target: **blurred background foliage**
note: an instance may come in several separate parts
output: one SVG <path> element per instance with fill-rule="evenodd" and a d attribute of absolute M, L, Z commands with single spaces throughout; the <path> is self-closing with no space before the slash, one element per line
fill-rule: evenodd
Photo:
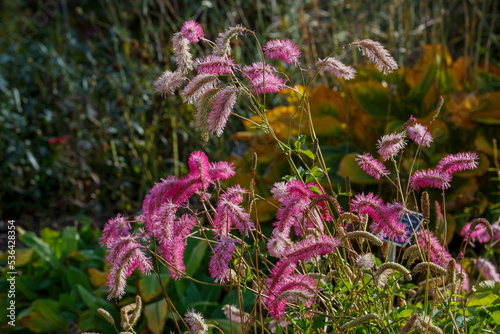
<path fill-rule="evenodd" d="M 170 39 L 186 20 L 193 19 L 202 24 L 207 38 L 213 39 L 225 28 L 239 24 L 256 31 L 261 42 L 276 38 L 288 38 L 297 42 L 302 52 L 302 66 L 308 68 L 342 44 L 365 38 L 377 40 L 389 49 L 401 67 L 391 76 L 382 76 L 353 49 L 342 50 L 337 57 L 358 69 L 357 78 L 349 83 L 321 75 L 309 92 L 311 113 L 332 181 L 343 187 L 345 176 L 349 175 L 355 191 L 374 191 L 391 196 L 390 187 L 365 175 L 354 162 L 355 152 L 375 151 L 375 142 L 382 134 L 397 130 L 413 114 L 424 124 L 429 123 L 440 95 L 446 99 L 440 117 L 430 126 L 436 143 L 422 152 L 421 167 L 432 166 L 445 154 L 475 149 L 482 159 L 479 170 L 457 176 L 446 198 L 450 225 L 448 239 L 471 217 L 483 216 L 496 221 L 500 212 L 499 170 L 494 144 L 500 122 L 500 93 L 498 0 L 370 1 L 269 0 L 247 1 L 65 0 L 0 1 L 0 217 L 14 220 L 28 232 L 18 233 L 26 248 L 17 250 L 17 263 L 27 277 L 18 290 L 21 325 L 15 330 L 74 333 L 85 330 L 110 331 L 105 322 L 86 309 L 105 308 L 117 317 L 117 305 L 105 301 L 103 252 L 98 245 L 99 227 L 118 212 L 136 214 L 149 188 L 162 177 L 185 174 L 187 158 L 192 150 L 205 150 L 211 161 L 226 159 L 235 162 L 238 172 L 233 181 L 248 187 L 252 152 L 258 152 L 258 182 L 262 195 L 285 174 L 291 174 L 288 165 L 266 135 L 237 118 L 231 118 L 224 136 L 203 142 L 193 128 L 194 107 L 183 104 L 180 96 L 159 97 L 154 91 L 154 81 L 164 70 L 176 67 Z M 146 304 L 140 331 L 161 333 L 168 320 L 166 306 L 154 277 L 135 276 L 129 287 L 130 296 L 139 292 Z M 179 303 L 180 312 L 195 306 L 211 318 L 222 318 L 220 303 L 229 293 L 211 288 L 205 291 L 187 283 L 168 284 L 168 291 Z M 293 116 L 297 98 L 290 90 L 269 97 L 268 114 L 282 140 L 297 141 L 297 133 L 288 133 L 288 123 L 298 127 L 300 120 Z M 240 38 L 233 43 L 235 61 L 248 64 L 259 59 L 257 47 L 249 37 Z M 185 257 L 200 253 L 187 265 L 188 273 L 207 263 L 208 252 L 197 244 L 191 244 Z M 312 149 L 307 124 L 303 124 L 304 147 Z M 265 219 L 274 219 L 268 205 L 258 209 Z M 404 170 L 413 152 L 409 149 L 402 165 Z M 242 105 L 236 112 L 252 117 Z M 201 47 L 195 51 L 198 58 L 204 53 Z M 290 85 L 298 84 L 292 72 Z M 69 247 L 60 245 L 58 239 L 69 243 Z M 439 193 L 433 193 L 430 199 L 439 199 Z"/>

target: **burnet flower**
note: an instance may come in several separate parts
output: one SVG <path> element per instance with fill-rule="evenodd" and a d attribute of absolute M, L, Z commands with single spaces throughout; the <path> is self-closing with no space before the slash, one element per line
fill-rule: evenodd
<path fill-rule="evenodd" d="M 385 48 L 378 42 L 368 39 L 353 43 L 355 45 L 361 50 L 363 55 L 367 56 L 377 67 L 377 69 L 385 74 L 390 73 L 399 68 L 396 62 Z"/>
<path fill-rule="evenodd" d="M 183 36 L 181 32 L 174 34 L 172 41 L 174 54 L 176 59 L 177 67 L 177 72 L 185 74 L 186 73 L 193 68 L 193 57 L 189 50 L 189 40 Z"/>
<path fill-rule="evenodd" d="M 207 123 L 208 129 L 213 132 L 215 132 L 217 136 L 221 136 L 225 127 L 229 117 L 237 100 L 240 89 L 236 86 L 232 85 L 228 85 L 218 92 L 214 102 L 212 106 L 212 109 L 208 116 Z"/>
<path fill-rule="evenodd" d="M 314 280 L 305 275 L 297 274 L 293 274 L 295 275 L 287 276 L 282 280 L 281 280 L 269 291 L 262 292 L 266 297 L 267 302 L 266 304 L 270 314 L 272 316 L 276 319 L 283 318 L 287 302 L 293 302 L 298 303 L 305 302 L 306 306 L 310 306 L 313 302 L 312 299 L 316 293 L 317 289 L 317 286 Z"/>
<path fill-rule="evenodd" d="M 322 68 L 322 71 L 329 73 L 337 77 L 342 79 L 349 80 L 354 79 L 356 72 L 354 68 L 346 65 L 341 62 L 333 57 L 329 57 L 324 59 L 319 59 L 315 66 L 318 68 Z"/>
<path fill-rule="evenodd" d="M 216 214 L 214 220 L 214 233 L 222 237 L 229 236 L 230 231 L 233 226 L 239 229 L 240 233 L 246 236 L 250 230 L 254 225 L 250 218 L 250 214 L 246 212 L 240 204 L 243 200 L 243 194 L 247 192 L 238 185 L 235 186 L 228 188 L 226 193 L 221 195 L 216 210 Z"/>
<path fill-rule="evenodd" d="M 500 282 L 500 275 L 497 271 L 497 269 L 495 265 L 491 262 L 485 259 L 481 258 L 477 259 L 473 259 L 474 264 L 476 265 L 478 269 L 482 272 L 485 279 Z"/>
<path fill-rule="evenodd" d="M 208 333 L 208 327 L 205 320 L 202 315 L 202 314 L 198 312 L 193 309 L 189 309 L 186 314 L 185 313 L 184 319 L 189 327 L 189 333 L 198 334 L 203 334 Z"/>
<path fill-rule="evenodd" d="M 225 32 L 219 34 L 215 42 L 215 46 L 213 52 L 214 55 L 222 57 L 226 57 L 230 55 L 231 51 L 230 42 L 231 38 L 235 38 L 244 33 L 246 29 L 241 26 L 234 26 L 236 27 L 231 27 L 225 30 Z"/>
<path fill-rule="evenodd" d="M 293 63 L 298 66 L 299 63 L 298 60 L 301 54 L 298 48 L 294 43 L 289 40 L 273 40 L 266 43 L 263 48 L 264 56 L 269 59 L 280 59 L 284 61 L 289 64 Z"/>
<path fill-rule="evenodd" d="M 377 143 L 378 152 L 382 157 L 386 161 L 393 157 L 397 155 L 399 151 L 403 149 L 406 145 L 406 141 L 404 139 L 405 135 L 404 131 L 400 133 L 393 133 L 388 135 L 384 135 Z"/>
<path fill-rule="evenodd" d="M 230 262 L 233 254 L 236 248 L 236 244 L 237 240 L 233 238 L 226 236 L 222 236 L 220 239 L 218 244 L 213 248 L 212 255 L 209 265 L 209 272 L 212 278 L 214 278 L 216 283 L 228 283 L 230 280 Z"/>
<path fill-rule="evenodd" d="M 415 237 L 416 241 L 422 250 L 424 256 L 430 255 L 429 260 L 434 263 L 446 269 L 448 263 L 452 257 L 441 245 L 439 241 L 432 232 L 424 229 L 425 230 L 419 230 L 415 233 Z"/>
<path fill-rule="evenodd" d="M 159 77 L 155 83 L 155 91 L 164 97 L 168 94 L 174 95 L 177 88 L 182 85 L 182 84 L 187 78 L 181 74 L 182 73 L 177 71 L 173 72 L 167 70 Z"/>
<path fill-rule="evenodd" d="M 202 59 L 200 58 L 196 59 L 194 63 L 196 71 L 200 74 L 202 73 L 219 74 L 219 75 L 224 74 L 231 74 L 236 65 L 231 57 L 224 57 L 213 55 L 209 55 Z"/>
<path fill-rule="evenodd" d="M 375 177 L 373 178 L 379 179 L 383 176 L 391 175 L 386 167 L 381 162 L 376 159 L 369 153 L 366 152 L 362 155 L 358 154 L 355 159 L 360 167 L 369 175 Z"/>
<path fill-rule="evenodd" d="M 202 38 L 204 37 L 204 33 L 202 28 L 200 24 L 192 20 L 188 21 L 186 21 L 183 25 L 181 29 L 181 32 L 183 36 L 184 37 L 192 43 L 196 43 L 197 42 Z"/>
<path fill-rule="evenodd" d="M 419 145 L 423 146 L 430 147 L 430 144 L 433 140 L 432 136 L 427 127 L 422 125 L 418 123 L 414 123 L 413 125 L 409 126 L 407 130 L 408 132 L 408 137 L 412 140 Z"/>
<path fill-rule="evenodd" d="M 130 222 L 122 214 L 118 214 L 116 218 L 110 219 L 105 225 L 103 229 L 102 236 L 100 239 L 100 245 L 105 247 L 110 248 L 115 241 L 121 237 L 126 237 L 130 236 L 130 232 L 131 228 Z"/>
<path fill-rule="evenodd" d="M 461 171 L 469 169 L 474 169 L 478 167 L 478 163 L 477 161 L 479 158 L 477 154 L 473 152 L 465 152 L 461 153 L 448 155 L 439 161 L 436 169 L 446 173 L 452 173 Z"/>
<path fill-rule="evenodd" d="M 426 170 L 421 170 L 414 173 L 410 178 L 410 187 L 417 191 L 418 191 L 422 188 L 428 187 L 440 189 L 447 189 L 451 187 L 450 183 L 452 178 L 450 174 L 437 169 L 430 169 Z"/>
<path fill-rule="evenodd" d="M 132 273 L 134 269 L 138 269 L 144 274 L 149 275 L 152 268 L 151 259 L 146 256 L 144 247 L 132 236 L 130 236 L 117 238 L 110 247 L 106 260 L 110 267 L 107 284 L 109 288 L 108 300 L 115 298 L 121 299 L 125 293 L 125 287 L 127 279 Z"/>
<path fill-rule="evenodd" d="M 367 214 L 372 219 L 372 223 L 370 225 L 370 230 L 377 235 L 386 236 L 390 239 L 394 239 L 396 241 L 403 241 L 407 233 L 405 226 L 400 220 L 400 216 L 396 214 L 395 207 L 389 207 L 377 196 L 372 193 L 366 194 L 362 193 L 357 195 L 351 204 L 352 206 L 352 210 L 356 212 L 361 216 Z"/>

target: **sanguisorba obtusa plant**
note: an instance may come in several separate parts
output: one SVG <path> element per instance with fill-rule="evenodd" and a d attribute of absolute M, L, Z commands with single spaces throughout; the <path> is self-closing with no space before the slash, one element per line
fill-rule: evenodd
<path fill-rule="evenodd" d="M 208 270 L 214 282 L 200 282 L 206 284 L 219 284 L 234 289 L 250 291 L 254 293 L 253 308 L 244 310 L 242 293 L 235 304 L 223 306 L 224 315 L 244 332 L 273 333 L 280 327 L 297 333 L 328 332 L 397 333 L 420 332 L 437 333 L 446 332 L 463 333 L 466 320 L 461 312 L 466 304 L 465 294 L 470 289 L 467 275 L 462 269 L 463 258 L 455 260 L 428 228 L 430 200 L 425 188 L 442 189 L 443 202 L 454 173 L 478 167 L 478 156 L 474 153 L 449 154 L 432 169 L 417 170 L 420 148 L 430 146 L 433 140 L 430 132 L 413 117 L 397 132 L 383 136 L 377 144 L 379 159 L 368 153 L 358 155 L 357 162 L 365 172 L 377 179 L 386 178 L 395 188 L 397 197 L 388 203 L 373 193 L 352 195 L 348 184 L 349 207 L 341 207 L 326 173 L 327 169 L 311 123 L 309 129 L 313 150 L 305 150 L 299 145 L 278 140 L 266 117 L 266 94 L 292 88 L 300 98 L 296 115 L 311 120 L 306 90 L 321 70 L 344 80 L 354 79 L 356 71 L 330 55 L 317 61 L 309 83 L 300 64 L 300 50 L 290 40 L 273 40 L 260 47 L 254 32 L 240 26 L 229 28 L 213 42 L 205 38 L 202 26 L 189 20 L 173 38 L 173 47 L 178 69 L 164 72 L 156 82 L 156 91 L 161 94 L 174 94 L 180 86 L 183 100 L 196 106 L 195 124 L 206 141 L 212 133 L 221 135 L 237 101 L 242 100 L 262 121 L 256 127 L 271 134 L 287 159 L 295 175 L 275 184 L 270 192 L 278 203 L 272 235 L 264 235 L 258 222 L 256 202 L 265 199 L 255 193 L 255 177 L 247 187 L 237 185 L 224 189 L 220 182 L 236 174 L 231 163 L 211 162 L 202 151 L 193 152 L 189 159 L 189 173 L 181 178 L 169 176 L 154 186 L 144 200 L 142 214 L 130 219 L 120 215 L 108 221 L 103 232 L 102 243 L 108 250 L 109 278 L 109 299 L 122 299 L 127 279 L 135 268 L 148 275 L 164 264 L 173 279 L 194 279 L 186 274 L 183 259 L 187 238 L 202 236 L 212 251 Z M 338 48 L 356 47 L 385 74 L 397 69 L 398 65 L 380 43 L 363 39 Z M 237 64 L 231 56 L 231 40 L 243 34 L 252 35 L 262 57 L 250 65 Z M 177 331 L 204 333 L 221 331 L 216 324 L 194 310 L 189 310 L 176 324 Z M 282 61 L 298 68 L 305 91 L 301 92 L 285 83 L 290 80 L 268 61 Z M 418 147 L 409 174 L 404 175 L 399 168 L 404 149 L 409 143 L 407 137 Z M 194 60 L 189 47 L 194 43 L 203 43 L 212 50 L 210 55 Z M 469 227 L 472 234 L 479 223 L 492 238 L 491 226 L 486 220 L 479 220 Z M 418 211 L 422 216 L 417 227 L 402 223 L 402 217 L 417 218 Z M 406 241 L 395 262 L 389 261 L 391 250 Z M 164 294 L 170 311 L 176 312 L 175 303 Z M 197 197 L 199 206 L 187 205 L 190 197 Z M 476 263 L 486 269 L 485 261 Z M 383 255 L 377 258 L 379 247 Z M 436 118 L 442 104 L 437 107 Z"/>

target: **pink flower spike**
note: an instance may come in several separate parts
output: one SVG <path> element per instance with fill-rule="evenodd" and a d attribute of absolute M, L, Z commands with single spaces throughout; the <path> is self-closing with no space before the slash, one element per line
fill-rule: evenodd
<path fill-rule="evenodd" d="M 368 39 L 366 39 L 352 44 L 357 45 L 360 50 L 361 50 L 363 55 L 367 56 L 377 67 L 377 69 L 385 74 L 390 73 L 394 70 L 398 69 L 398 65 L 387 50 L 378 42 Z"/>
<path fill-rule="evenodd" d="M 341 245 L 340 240 L 327 235 L 322 235 L 317 238 L 308 238 L 300 241 L 294 244 L 288 248 L 284 251 L 284 258 L 288 261 L 292 263 L 296 263 L 299 261 L 306 261 L 317 256 L 327 255 L 334 251 L 338 247 Z"/>
<path fill-rule="evenodd" d="M 176 58 L 177 67 L 178 67 L 176 72 L 183 73 L 187 73 L 192 67 L 192 55 L 189 51 L 189 40 L 184 37 L 181 33 L 176 33 L 172 39 L 173 47 L 174 54 Z"/>
<path fill-rule="evenodd" d="M 473 259 L 473 263 L 474 262 L 478 268 L 478 269 L 482 271 L 485 279 L 500 282 L 500 275 L 497 271 L 497 269 L 495 265 L 491 262 L 486 260 L 487 259 L 478 258 L 480 259 Z"/>
<path fill-rule="evenodd" d="M 204 334 L 208 333 L 208 326 L 206 322 L 201 313 L 198 312 L 193 309 L 189 309 L 185 315 L 184 318 L 189 327 L 189 331 L 186 333 L 199 334 Z"/>
<path fill-rule="evenodd" d="M 185 86 L 181 93 L 183 97 L 184 102 L 188 102 L 192 104 L 196 103 L 211 89 L 215 88 L 218 76 L 217 74 L 202 73 L 193 78 L 191 82 Z"/>
<path fill-rule="evenodd" d="M 289 64 L 293 63 L 297 66 L 299 64 L 298 60 L 301 54 L 298 48 L 294 43 L 289 40 L 281 40 L 277 39 L 272 41 L 267 42 L 263 48 L 264 56 L 269 59 L 281 59 Z"/>
<path fill-rule="evenodd" d="M 127 279 L 132 273 L 134 269 L 138 268 L 144 274 L 149 275 L 152 268 L 151 259 L 146 257 L 144 253 L 144 247 L 137 242 L 133 237 L 120 237 L 113 244 L 106 258 L 107 263 L 110 267 L 107 284 L 109 288 L 108 300 L 115 298 L 121 299 L 125 293 L 125 287 Z"/>
<path fill-rule="evenodd" d="M 212 181 L 209 174 L 210 165 L 209 161 L 207 157 L 203 152 L 199 151 L 194 151 L 190 156 L 188 160 L 188 164 L 190 168 L 189 176 L 196 179 L 200 179 L 202 183 L 204 188 L 208 187 L 208 184 Z"/>
<path fill-rule="evenodd" d="M 176 89 L 187 79 L 179 72 L 172 72 L 167 70 L 158 78 L 155 84 L 155 91 L 164 97 L 168 94 L 174 95 Z"/>
<path fill-rule="evenodd" d="M 377 160 L 369 153 L 365 152 L 362 156 L 358 154 L 355 160 L 357 161 L 359 166 L 368 174 L 372 176 L 377 179 L 381 179 L 381 176 L 386 176 L 391 174 L 387 169 L 381 162 Z"/>
<path fill-rule="evenodd" d="M 235 66 L 234 60 L 230 57 L 223 57 L 212 55 L 210 55 L 203 59 L 196 59 L 194 63 L 196 67 L 198 74 L 204 73 L 217 74 L 221 75 L 222 74 L 230 74 Z"/>
<path fill-rule="evenodd" d="M 199 39 L 204 37 L 204 33 L 202 28 L 200 24 L 192 20 L 191 20 L 184 23 L 181 29 L 181 32 L 184 37 L 192 43 L 195 43 L 199 41 Z"/>
<path fill-rule="evenodd" d="M 427 230 L 418 230 L 415 234 L 416 241 L 423 251 L 423 255 L 426 256 L 430 253 L 430 261 L 444 268 L 446 268 L 448 264 L 452 257 L 441 245 L 438 239 L 434 236 L 432 232 Z"/>
<path fill-rule="evenodd" d="M 116 240 L 121 237 L 126 237 L 130 236 L 130 232 L 131 226 L 129 221 L 119 213 L 116 218 L 110 219 L 105 225 L 102 233 L 102 237 L 100 239 L 100 244 L 103 248 L 105 246 L 109 249 Z"/>
<path fill-rule="evenodd" d="M 477 160 L 479 159 L 478 155 L 474 152 L 467 152 L 465 153 L 452 154 L 445 157 L 439 161 L 437 168 L 439 170 L 446 173 L 452 173 L 461 171 L 469 169 L 474 169 L 478 167 L 478 163 Z"/>
<path fill-rule="evenodd" d="M 409 138 L 419 145 L 423 146 L 430 147 L 430 144 L 433 140 L 432 136 L 427 128 L 427 126 L 424 126 L 418 123 L 416 123 L 413 125 L 408 127 L 408 132 Z"/>
<path fill-rule="evenodd" d="M 320 69 L 322 66 L 322 71 L 332 74 L 338 78 L 342 78 L 348 80 L 354 79 L 356 71 L 353 67 L 344 64 L 338 60 L 332 57 L 322 59 L 318 59 L 316 66 Z"/>
<path fill-rule="evenodd" d="M 228 283 L 230 280 L 230 262 L 233 254 L 236 248 L 235 244 L 238 240 L 228 237 L 223 237 L 220 241 L 214 248 L 212 252 L 212 256 L 209 265 L 209 272 L 211 277 L 215 279 L 215 283 Z"/>
<path fill-rule="evenodd" d="M 217 94 L 216 100 L 208 117 L 208 127 L 211 131 L 216 133 L 219 138 L 221 136 L 226 125 L 227 121 L 236 102 L 239 92 L 239 88 L 233 85 L 228 85 Z"/>
<path fill-rule="evenodd" d="M 283 80 L 277 76 L 271 74 L 269 75 L 265 75 L 265 77 L 259 76 L 252 79 L 249 85 L 253 93 L 258 94 L 271 93 L 275 93 L 280 91 L 285 88 Z"/>
<path fill-rule="evenodd" d="M 225 30 L 225 32 L 219 34 L 215 42 L 215 46 L 212 54 L 219 56 L 224 57 L 228 57 L 231 52 L 230 41 L 232 38 L 236 38 L 240 35 L 244 33 L 246 29 L 241 26 L 234 26 L 236 27 L 231 27 Z"/>
<path fill-rule="evenodd" d="M 224 161 L 220 161 L 220 162 L 211 163 L 210 165 L 209 174 L 211 179 L 214 180 L 224 180 L 229 178 L 235 175 L 234 165 L 231 161 L 230 163 Z"/>
<path fill-rule="evenodd" d="M 403 149 L 406 145 L 404 138 L 406 133 L 402 132 L 400 133 L 396 133 L 385 135 L 378 141 L 377 145 L 378 149 L 378 153 L 383 157 L 384 161 L 386 161 L 391 158 L 397 155 L 399 151 Z"/>
<path fill-rule="evenodd" d="M 428 169 L 415 172 L 410 178 L 410 187 L 419 192 L 421 188 L 428 187 L 440 189 L 446 189 L 450 188 L 450 183 L 452 178 L 450 174 L 437 170 Z"/>
<path fill-rule="evenodd" d="M 272 66 L 267 64 L 263 64 L 263 62 L 259 62 L 255 63 L 255 61 L 252 65 L 248 65 L 243 67 L 242 72 L 252 80 L 263 76 L 264 70 L 265 72 L 265 76 L 274 74 L 277 70 Z"/>
<path fill-rule="evenodd" d="M 277 319 L 283 318 L 287 301 L 298 303 L 301 302 L 305 302 L 307 307 L 312 304 L 312 300 L 317 290 L 317 286 L 313 280 L 307 276 L 296 274 L 285 278 L 284 280 L 280 281 L 273 287 L 271 291 L 264 291 L 264 294 L 268 294 L 267 305 L 270 315 Z M 287 293 L 286 298 L 284 298 L 284 293 Z"/>

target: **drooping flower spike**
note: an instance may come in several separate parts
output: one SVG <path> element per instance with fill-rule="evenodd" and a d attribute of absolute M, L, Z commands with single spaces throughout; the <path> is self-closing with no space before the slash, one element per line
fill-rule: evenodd
<path fill-rule="evenodd" d="M 362 52 L 362 54 L 366 56 L 376 65 L 378 70 L 386 74 L 390 73 L 399 68 L 396 62 L 385 48 L 378 42 L 368 39 L 366 39 L 361 41 L 353 43 L 353 45 L 357 45 Z"/>
<path fill-rule="evenodd" d="M 410 178 L 410 187 L 417 191 L 418 191 L 422 188 L 428 187 L 440 189 L 447 189 L 451 187 L 450 183 L 452 178 L 451 174 L 435 169 L 430 169 L 426 170 L 421 170 L 414 173 Z"/>
<path fill-rule="evenodd" d="M 214 55 L 222 57 L 228 57 L 231 53 L 230 40 L 244 33 L 246 29 L 241 26 L 234 26 L 236 27 L 231 27 L 225 30 L 225 32 L 219 34 L 215 42 L 215 46 L 213 52 Z"/>
<path fill-rule="evenodd" d="M 189 40 L 184 37 L 182 33 L 176 33 L 172 39 L 174 55 L 175 55 L 177 66 L 177 72 L 184 74 L 193 68 L 193 57 L 189 50 Z"/>
<path fill-rule="evenodd" d="M 164 97 L 168 94 L 174 95 L 177 88 L 182 85 L 182 84 L 187 78 L 179 72 L 172 72 L 167 70 L 158 78 L 155 84 L 155 91 Z"/>
<path fill-rule="evenodd" d="M 237 100 L 240 89 L 233 85 L 228 85 L 220 91 L 218 93 L 213 104 L 211 113 L 209 114 L 207 122 L 208 129 L 213 132 L 219 137 L 221 136 L 225 127 L 229 117 Z"/>
<path fill-rule="evenodd" d="M 210 55 L 203 59 L 196 59 L 194 63 L 196 69 L 199 74 L 204 73 L 217 74 L 221 75 L 222 74 L 231 74 L 236 65 L 231 57 L 222 57 L 214 55 Z"/>
<path fill-rule="evenodd" d="M 236 244 L 237 240 L 233 238 L 229 237 L 222 237 L 219 242 L 214 248 L 212 252 L 212 256 L 209 265 L 209 272 L 211 277 L 215 279 L 215 283 L 228 283 L 230 280 L 230 264 L 232 256 L 236 248 Z"/>
<path fill-rule="evenodd" d="M 319 59 L 315 66 L 318 68 L 322 68 L 322 71 L 329 73 L 337 77 L 342 79 L 349 80 L 354 79 L 356 71 L 353 67 L 344 64 L 338 60 L 332 57 L 323 59 Z"/>

